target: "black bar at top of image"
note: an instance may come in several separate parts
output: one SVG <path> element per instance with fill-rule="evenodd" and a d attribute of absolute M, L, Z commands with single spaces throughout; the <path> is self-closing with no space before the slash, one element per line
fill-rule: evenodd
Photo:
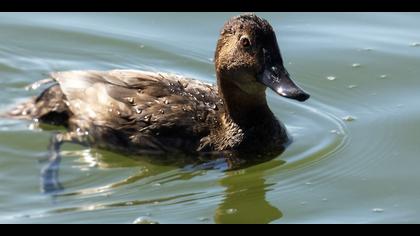
<path fill-rule="evenodd" d="M 226 0 L 224 1 L 218 0 L 122 0 L 2 0 L 0 6 L 0 11 L 35 11 L 39 12 L 56 11 L 105 11 L 109 12 L 118 11 L 134 12 L 153 11 L 199 11 L 203 12 L 208 11 L 232 11 L 247 12 L 270 11 L 337 11 L 341 12 L 360 11 L 420 11 L 419 0 L 335 0 Z"/>

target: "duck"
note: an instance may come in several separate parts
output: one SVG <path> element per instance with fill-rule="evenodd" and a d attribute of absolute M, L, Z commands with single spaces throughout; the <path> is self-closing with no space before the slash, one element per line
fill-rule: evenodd
<path fill-rule="evenodd" d="M 285 127 L 276 117 L 268 106 L 266 94 L 267 87 L 283 97 L 303 102 L 311 96 L 294 82 L 285 67 L 274 30 L 268 21 L 252 13 L 247 13 L 230 18 L 223 26 L 217 42 L 214 60 L 217 84 L 211 84 L 176 74 L 124 69 L 105 71 L 90 70 L 82 71 L 66 71 L 50 73 L 49 78 L 38 82 L 33 86 L 50 85 L 41 94 L 17 106 L 7 113 L 12 118 L 34 120 L 44 123 L 62 126 L 66 128 L 65 132 L 56 133 L 52 139 L 52 145 L 56 150 L 63 142 L 69 142 L 133 154 L 156 154 L 187 153 L 192 154 L 231 151 L 241 153 L 280 153 L 291 139 Z"/>

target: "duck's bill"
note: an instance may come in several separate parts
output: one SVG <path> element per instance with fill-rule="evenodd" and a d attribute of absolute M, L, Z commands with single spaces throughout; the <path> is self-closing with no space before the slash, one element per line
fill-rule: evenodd
<path fill-rule="evenodd" d="M 296 100 L 303 102 L 309 99 L 310 95 L 304 91 L 292 81 L 288 72 L 282 67 L 281 68 L 271 67 L 273 68 L 268 68 L 264 70 L 264 71 L 260 76 L 260 82 L 266 86 L 270 88 L 278 94 L 284 97 Z"/>

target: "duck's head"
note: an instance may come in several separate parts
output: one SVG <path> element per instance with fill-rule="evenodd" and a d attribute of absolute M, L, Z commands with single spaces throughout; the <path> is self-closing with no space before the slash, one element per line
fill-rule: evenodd
<path fill-rule="evenodd" d="M 219 84 L 228 84 L 235 86 L 243 92 L 250 95 L 260 94 L 264 93 L 267 86 L 281 96 L 301 101 L 307 100 L 310 96 L 295 84 L 291 79 L 289 74 L 285 68 L 277 41 L 275 33 L 269 23 L 265 20 L 253 14 L 244 14 L 233 18 L 226 22 L 221 32 L 217 45 L 215 57 L 215 65 L 219 80 Z"/>

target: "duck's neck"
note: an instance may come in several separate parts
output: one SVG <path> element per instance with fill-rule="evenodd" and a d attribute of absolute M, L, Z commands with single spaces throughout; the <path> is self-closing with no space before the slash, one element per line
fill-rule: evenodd
<path fill-rule="evenodd" d="M 224 104 L 225 111 L 225 115 L 235 123 L 244 129 L 258 126 L 268 122 L 272 122 L 275 118 L 268 106 L 265 93 L 265 88 L 262 88 L 251 94 L 245 92 L 239 88 L 233 83 L 226 79 L 218 79 L 218 86 L 219 94 L 223 100 Z"/>

